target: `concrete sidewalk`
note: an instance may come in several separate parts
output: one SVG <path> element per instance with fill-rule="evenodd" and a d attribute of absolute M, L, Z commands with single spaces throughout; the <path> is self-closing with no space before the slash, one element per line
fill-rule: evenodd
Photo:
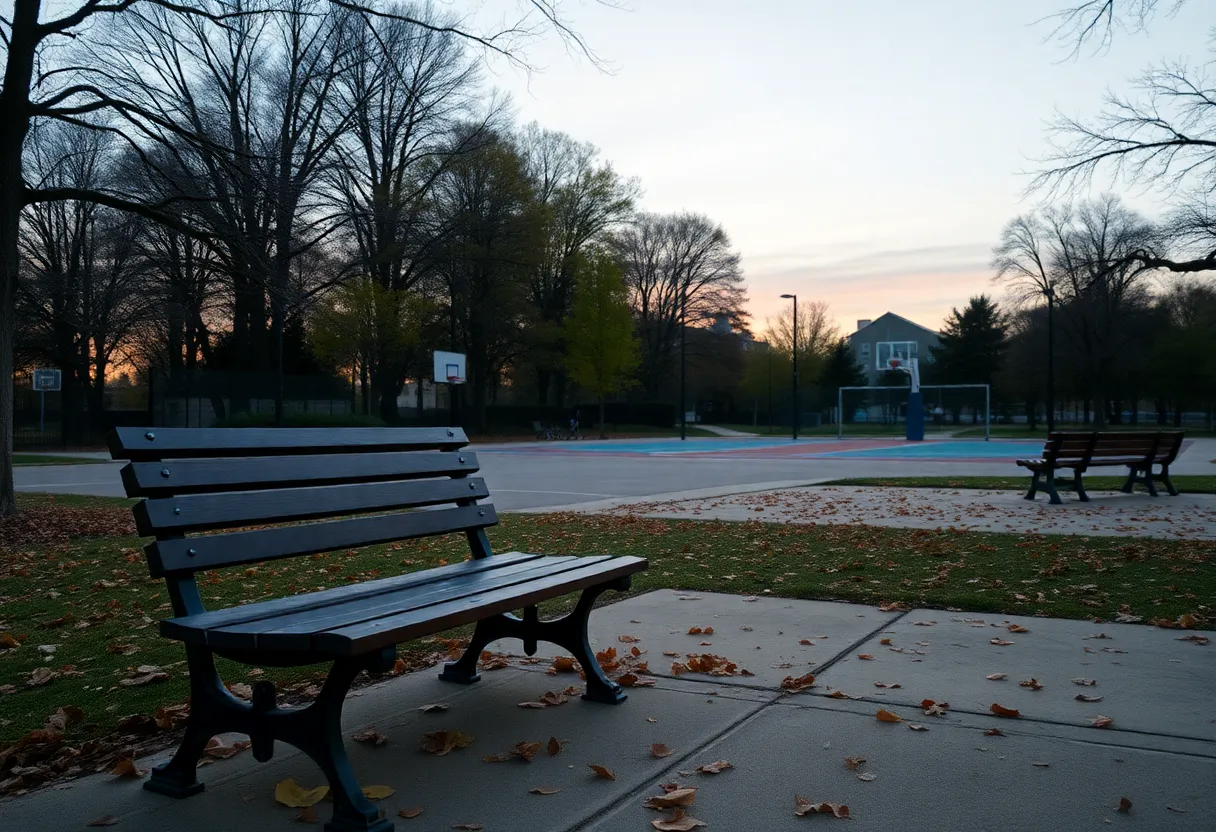
<path fill-rule="evenodd" d="M 575 675 L 546 675 L 544 662 L 484 673 L 482 683 L 466 688 L 441 683 L 428 671 L 357 691 L 346 706 L 349 732 L 372 726 L 390 738 L 384 747 L 347 744 L 362 783 L 396 789 L 379 804 L 400 830 L 447 830 L 458 824 L 481 824 L 485 831 L 644 830 L 662 815 L 641 805 L 663 782 L 699 787 L 689 811 L 711 830 L 793 830 L 834 819 L 794 817 L 794 797 L 848 805 L 855 821 L 870 829 L 994 830 L 1093 829 L 1193 830 L 1216 829 L 1216 717 L 1210 698 L 1216 679 L 1215 647 L 1179 639 L 1193 634 L 1139 626 L 917 610 L 901 613 L 845 604 L 659 591 L 600 609 L 591 617 L 596 647 L 643 648 L 657 686 L 631 689 L 629 701 L 618 707 L 572 701 L 544 710 L 522 709 L 516 704 L 579 682 Z M 75 830 L 101 815 L 115 815 L 120 830 L 234 830 L 292 828 L 296 811 L 274 803 L 275 783 L 289 777 L 307 787 L 322 783 L 320 773 L 306 758 L 281 744 L 273 761 L 259 765 L 246 752 L 202 769 L 207 792 L 179 802 L 140 790 L 138 781 L 96 776 L 0 803 L 0 829 Z M 691 653 L 714 653 L 736 662 L 754 676 L 672 675 L 671 663 Z M 504 763 L 484 763 L 481 757 L 550 736 L 567 741 L 560 754 Z M 472 746 L 439 758 L 419 751 L 422 733 L 454 728 L 476 737 Z M 783 695 L 780 680 L 814 671 L 818 684 L 806 693 Z M 950 703 L 943 716 L 925 715 L 919 704 L 926 698 Z M 718 774 L 695 773 L 696 767 L 723 758 L 734 766 Z M 993 702 L 1021 711 L 1018 719 L 996 719 L 989 710 Z M 443 714 L 421 714 L 416 708 L 432 701 L 451 705 Z M 613 769 L 615 781 L 594 777 L 589 763 Z M 884 723 L 874 717 L 881 706 L 906 720 Z M 422 807 L 418 819 L 397 819 L 398 809 Z M 653 742 L 674 751 L 662 759 L 651 755 Z M 1114 718 L 1108 729 L 1091 727 L 1098 715 Z M 1114 811 L 1123 796 L 1133 803 L 1128 814 Z M 846 766 L 846 757 L 866 758 L 854 771 Z M 714 627 L 713 635 L 687 633 L 693 627 Z M 1033 678 L 1043 687 L 1037 691 L 1018 683 Z M 530 794 L 535 787 L 559 789 L 555 794 Z M 1102 697 L 1098 702 L 1076 701 L 1077 694 Z"/>
<path fill-rule="evenodd" d="M 953 528 L 973 531 L 1111 536 L 1138 536 L 1193 540 L 1216 540 L 1216 494 L 1184 494 L 1175 497 L 1090 491 L 1091 502 L 1083 503 L 1070 494 L 1063 494 L 1064 504 L 1050 505 L 1045 494 L 1027 502 L 1021 491 L 834 486 L 797 487 L 719 495 L 690 493 L 665 500 L 638 502 L 619 501 L 579 506 L 574 509 L 662 518 L 824 524 L 857 524 L 903 528 Z"/>

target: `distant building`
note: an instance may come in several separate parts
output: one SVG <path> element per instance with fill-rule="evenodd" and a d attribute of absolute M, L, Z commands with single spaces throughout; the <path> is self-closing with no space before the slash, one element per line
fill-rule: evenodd
<path fill-rule="evenodd" d="M 912 357 L 918 358 L 922 366 L 931 358 L 930 347 L 938 345 L 940 341 L 939 333 L 888 311 L 875 320 L 865 319 L 859 320 L 856 331 L 848 336 L 855 356 L 867 374 L 869 385 L 881 385 L 882 371 L 877 368 L 879 342 L 900 342 L 900 346 Z"/>

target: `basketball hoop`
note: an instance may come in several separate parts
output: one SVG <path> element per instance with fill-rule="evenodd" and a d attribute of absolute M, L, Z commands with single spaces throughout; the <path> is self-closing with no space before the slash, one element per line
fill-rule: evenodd
<path fill-rule="evenodd" d="M 903 364 L 903 360 L 898 357 L 893 356 L 888 359 L 888 365 L 891 370 L 896 370 L 901 369 Z"/>
<path fill-rule="evenodd" d="M 465 383 L 465 378 L 460 376 L 454 375 L 450 375 L 446 377 L 449 384 L 461 384 Z"/>

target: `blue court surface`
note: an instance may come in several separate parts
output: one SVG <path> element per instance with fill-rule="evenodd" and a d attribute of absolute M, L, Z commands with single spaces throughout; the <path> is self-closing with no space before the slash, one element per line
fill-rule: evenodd
<path fill-rule="evenodd" d="M 880 447 L 844 450 L 836 452 L 824 451 L 816 455 L 823 456 L 859 458 L 955 459 L 1034 458 L 1041 456 L 1043 444 L 1039 442 L 943 440 L 939 441 L 908 442 Z"/>

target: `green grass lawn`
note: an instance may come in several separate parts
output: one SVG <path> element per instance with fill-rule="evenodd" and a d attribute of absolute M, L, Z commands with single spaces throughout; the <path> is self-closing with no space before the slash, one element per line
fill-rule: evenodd
<path fill-rule="evenodd" d="M 27 453 L 15 453 L 13 457 L 13 465 L 55 465 L 103 463 L 107 460 L 84 457 L 74 457 Z"/>
<path fill-rule="evenodd" d="M 850 478 L 833 481 L 825 485 L 871 486 L 917 488 L 1007 490 L 1026 491 L 1029 485 L 1029 475 L 1017 476 L 904 477 Z M 1183 493 L 1216 494 L 1216 475 L 1172 475 L 1171 479 L 1178 490 Z M 1118 476 L 1084 476 L 1084 484 L 1088 491 L 1109 491 L 1121 489 L 1125 478 Z M 1143 493 L 1143 486 L 1137 485 L 1137 493 Z"/>
<path fill-rule="evenodd" d="M 522 550 L 553 554 L 612 552 L 648 556 L 651 569 L 635 579 L 633 594 L 660 588 L 759 594 L 876 604 L 885 601 L 986 612 L 1109 618 L 1122 608 L 1149 619 L 1196 612 L 1207 617 L 1216 591 L 1216 543 L 1143 539 L 1057 537 L 845 526 L 763 524 L 561 515 L 509 515 L 490 534 L 497 551 Z M 70 741 L 106 736 L 126 717 L 186 701 L 187 679 L 182 646 L 159 637 L 156 621 L 170 615 L 163 580 L 149 578 L 126 500 L 21 494 L 22 514 L 0 525 L 0 644 L 12 638 L 21 646 L 0 651 L 0 744 L 41 726 L 58 707 L 72 705 L 85 710 L 85 720 L 67 733 Z M 199 583 L 207 605 L 218 607 L 347 584 L 465 559 L 463 538 L 413 541 L 201 574 Z M 289 670 L 253 669 L 224 662 L 225 681 L 251 683 L 262 677 L 297 685 L 316 677 L 319 667 Z M 168 680 L 130 688 L 119 683 L 141 665 L 156 665 L 171 674 Z M 60 674 L 44 686 L 26 684 L 35 669 L 48 667 Z M 403 653 L 413 658 L 444 646 L 434 641 L 402 646 Z M 568 607 L 568 600 L 549 605 L 549 612 Z"/>

